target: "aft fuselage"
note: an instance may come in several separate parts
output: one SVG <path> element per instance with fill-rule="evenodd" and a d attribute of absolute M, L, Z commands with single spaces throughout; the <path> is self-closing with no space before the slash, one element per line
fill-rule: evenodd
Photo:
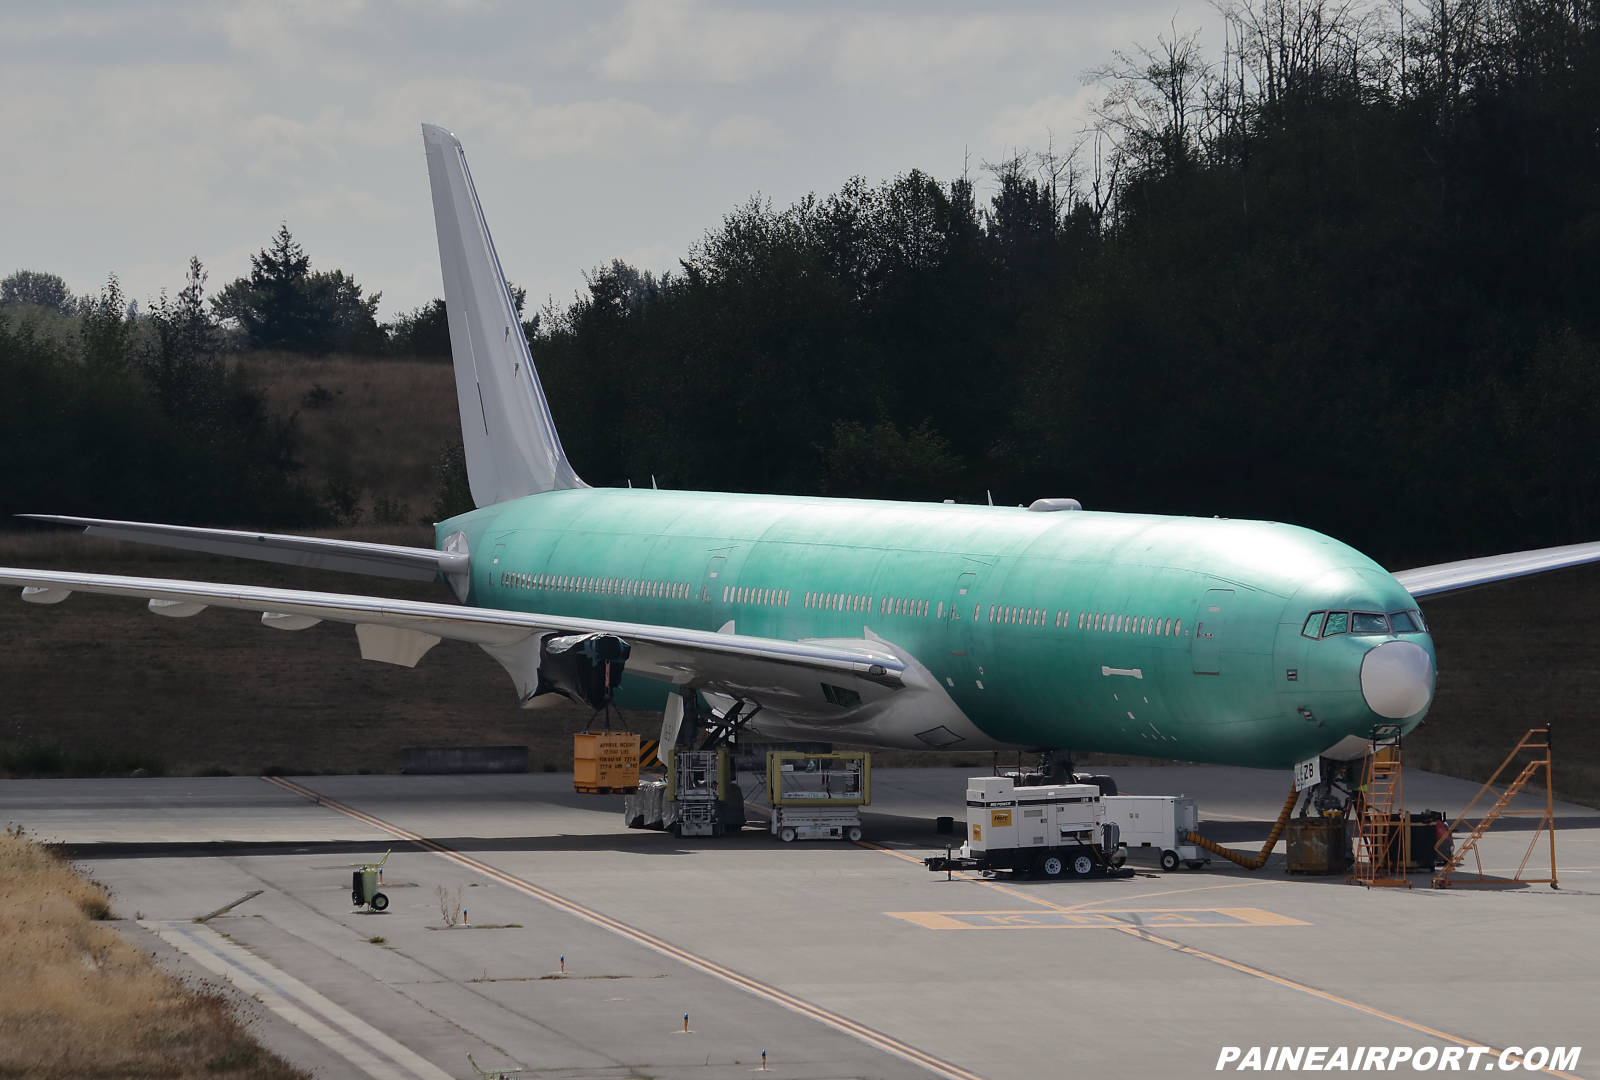
<path fill-rule="evenodd" d="M 438 525 L 438 540 L 464 532 L 473 558 L 468 603 L 494 608 L 696 628 L 786 639 L 875 637 L 914 658 L 963 723 L 941 723 L 924 701 L 929 726 L 840 699 L 836 715 L 789 715 L 770 707 L 755 724 L 768 734 L 927 749 L 1068 749 L 1283 768 L 1388 721 L 1414 727 L 1431 701 L 1433 646 L 1409 593 L 1383 568 L 1348 546 L 1311 530 L 1274 523 L 1091 512 L 626 489 L 574 489 L 539 494 L 482 509 Z M 1398 700 L 1421 703 L 1416 713 L 1397 718 L 1392 688 L 1375 713 L 1373 649 L 1403 640 L 1426 653 L 1426 692 L 1400 687 Z M 671 686 L 627 675 L 618 704 L 661 709 Z M 1312 612 L 1365 613 L 1366 619 L 1316 620 L 1332 633 L 1305 632 Z M 1405 659 L 1403 645 L 1383 655 Z"/>

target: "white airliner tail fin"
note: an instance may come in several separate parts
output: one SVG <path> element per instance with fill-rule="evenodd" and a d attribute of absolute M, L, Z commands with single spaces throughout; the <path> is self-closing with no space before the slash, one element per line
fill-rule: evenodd
<path fill-rule="evenodd" d="M 443 127 L 422 125 L 429 170 L 468 475 L 474 503 L 481 507 L 549 490 L 586 487 L 570 465 L 560 441 L 491 238 L 458 139 Z"/>

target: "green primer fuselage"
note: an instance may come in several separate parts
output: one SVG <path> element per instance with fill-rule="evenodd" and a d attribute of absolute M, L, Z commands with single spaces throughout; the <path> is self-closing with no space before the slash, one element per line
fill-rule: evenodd
<path fill-rule="evenodd" d="M 1367 707 L 1359 682 L 1363 655 L 1393 635 L 1342 635 L 1315 641 L 1300 634 L 1309 612 L 1330 609 L 1392 612 L 1417 606 L 1391 574 L 1349 546 L 1307 529 L 1274 523 L 1073 511 L 1039 513 L 1010 508 L 631 489 L 555 490 L 474 511 L 437 525 L 438 541 L 464 531 L 473 556 L 469 603 L 491 608 L 717 630 L 732 621 L 738 634 L 789 639 L 879 637 L 907 651 L 934 675 L 955 704 L 997 746 L 1106 752 L 1276 768 L 1309 758 L 1383 720 Z M 619 705 L 660 709 L 670 686 L 625 675 Z M 1434 655 L 1428 634 L 1405 637 Z"/>

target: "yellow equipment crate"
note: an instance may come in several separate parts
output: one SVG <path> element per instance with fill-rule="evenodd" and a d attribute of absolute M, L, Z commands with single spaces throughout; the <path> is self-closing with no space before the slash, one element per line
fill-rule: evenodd
<path fill-rule="evenodd" d="M 609 794 L 631 794 L 637 791 L 639 782 L 640 736 L 632 733 L 575 733 L 574 738 L 574 787 L 578 793 Z"/>

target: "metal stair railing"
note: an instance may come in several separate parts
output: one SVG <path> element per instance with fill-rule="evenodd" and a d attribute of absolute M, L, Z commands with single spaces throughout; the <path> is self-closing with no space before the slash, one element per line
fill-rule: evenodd
<path fill-rule="evenodd" d="M 1454 884 L 1547 883 L 1559 889 L 1555 857 L 1553 800 L 1551 727 L 1529 730 L 1456 819 L 1456 825 L 1436 842 L 1444 867 L 1433 879 L 1433 888 L 1447 888 Z M 1514 877 L 1509 879 L 1488 877 L 1482 865 L 1480 840 L 1499 819 L 1519 816 L 1538 816 L 1539 821 Z M 1493 804 L 1474 825 L 1469 816 L 1479 802 L 1495 789 L 1496 782 L 1523 751 L 1533 751 L 1536 755 L 1498 795 Z M 1545 796 L 1543 809 L 1511 809 L 1513 802 L 1542 769 L 1544 774 Z M 1549 877 L 1525 878 L 1523 874 L 1534 851 L 1548 830 L 1550 869 Z M 1464 823 L 1471 826 L 1467 837 L 1448 857 L 1444 857 L 1443 845 L 1453 840 L 1455 828 Z M 1478 870 L 1476 879 L 1454 878 L 1470 853 Z"/>
<path fill-rule="evenodd" d="M 1375 725 L 1369 739 L 1356 815 L 1356 830 L 1352 844 L 1353 866 L 1346 882 L 1371 887 L 1410 887 L 1410 882 L 1404 877 L 1402 831 L 1405 827 L 1402 805 L 1400 726 L 1396 724 Z"/>

